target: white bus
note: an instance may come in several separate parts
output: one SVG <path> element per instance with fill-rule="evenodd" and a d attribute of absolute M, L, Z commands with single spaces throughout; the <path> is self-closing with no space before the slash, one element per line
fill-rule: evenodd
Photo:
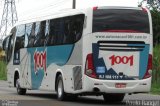
<path fill-rule="evenodd" d="M 103 95 L 105 101 L 122 101 L 125 95 L 125 94 L 142 93 L 150 92 L 151 84 L 152 60 L 152 36 L 153 38 L 151 15 L 149 10 L 142 8 L 120 7 L 96 7 L 82 10 L 74 10 L 60 11 L 56 13 L 47 13 L 40 16 L 33 17 L 30 19 L 19 22 L 12 29 L 9 36 L 6 37 L 3 42 L 3 47 L 6 52 L 8 65 L 7 66 L 7 74 L 9 85 L 17 88 L 17 93 L 21 95 L 26 94 L 26 90 L 45 90 L 54 92 L 57 92 L 57 98 L 60 100 L 64 100 L 69 94 L 73 96 L 82 95 Z"/>

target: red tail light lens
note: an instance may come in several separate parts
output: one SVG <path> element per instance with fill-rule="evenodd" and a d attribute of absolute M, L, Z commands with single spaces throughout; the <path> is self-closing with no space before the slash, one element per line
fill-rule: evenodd
<path fill-rule="evenodd" d="M 97 7 L 93 7 L 93 11 L 97 10 L 99 8 Z"/>
<path fill-rule="evenodd" d="M 95 70 L 93 60 L 93 54 L 88 54 L 86 60 L 85 74 L 90 77 L 95 78 L 97 78 L 96 74 L 94 70 Z"/>
<path fill-rule="evenodd" d="M 153 55 L 149 54 L 148 63 L 148 68 L 147 66 L 148 70 L 152 70 L 152 56 Z"/>
<path fill-rule="evenodd" d="M 146 72 L 143 79 L 145 79 L 151 77 L 152 64 L 152 55 L 150 53 L 148 59 L 148 64 Z"/>
<path fill-rule="evenodd" d="M 142 7 L 142 11 L 146 13 L 147 13 L 147 9 Z"/>

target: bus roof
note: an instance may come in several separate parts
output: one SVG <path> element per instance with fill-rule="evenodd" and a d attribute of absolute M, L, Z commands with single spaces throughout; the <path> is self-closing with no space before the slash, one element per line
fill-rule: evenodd
<path fill-rule="evenodd" d="M 86 13 L 87 10 L 93 10 L 94 7 L 90 8 L 92 7 L 84 9 L 69 9 L 57 10 L 51 9 L 47 11 L 44 11 L 40 12 L 42 11 L 35 13 L 37 14 L 32 14 L 31 16 L 25 17 L 21 20 L 18 21 L 14 26 L 15 26 L 19 25 L 33 22 L 37 21 L 41 21 L 49 19 L 62 17 L 67 16 L 73 15 Z M 140 7 L 130 7 L 114 6 L 98 6 L 95 8 L 100 9 L 131 9 L 138 10 L 142 10 L 142 8 Z"/>
<path fill-rule="evenodd" d="M 64 9 L 66 10 L 62 9 L 64 10 L 54 11 L 55 10 L 49 11 L 39 12 L 35 14 L 31 15 L 33 16 L 26 17 L 19 21 L 13 26 L 15 26 L 19 25 L 33 22 L 37 21 L 41 21 L 49 19 L 62 17 L 72 15 L 80 14 L 84 13 L 84 9 Z"/>
<path fill-rule="evenodd" d="M 97 6 L 98 9 L 131 9 L 138 10 L 142 10 L 142 8 L 140 7 L 130 7 L 118 6 Z"/>

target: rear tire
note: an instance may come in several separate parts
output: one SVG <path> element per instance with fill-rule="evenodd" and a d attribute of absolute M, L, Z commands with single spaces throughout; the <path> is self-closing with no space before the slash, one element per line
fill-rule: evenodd
<path fill-rule="evenodd" d="M 57 79 L 56 87 L 57 95 L 57 99 L 61 101 L 62 101 L 66 99 L 66 93 L 64 92 L 64 88 L 62 75 L 59 75 Z"/>
<path fill-rule="evenodd" d="M 20 87 L 19 78 L 16 80 L 16 84 L 17 92 L 19 95 L 25 95 L 26 93 L 26 89 Z"/>
<path fill-rule="evenodd" d="M 103 97 L 105 101 L 106 102 L 110 103 L 117 102 L 122 102 L 124 98 L 125 94 L 104 94 Z"/>

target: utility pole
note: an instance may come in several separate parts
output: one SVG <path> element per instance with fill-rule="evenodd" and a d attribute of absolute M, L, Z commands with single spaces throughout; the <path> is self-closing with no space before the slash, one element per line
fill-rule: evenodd
<path fill-rule="evenodd" d="M 76 0 L 73 0 L 73 9 L 76 9 Z"/>
<path fill-rule="evenodd" d="M 0 25 L 0 40 L 2 40 L 4 36 L 6 36 L 7 33 L 10 28 L 13 27 L 13 26 L 16 22 L 18 20 L 17 13 L 16 9 L 15 0 L 4 0 L 4 4 L 2 17 Z"/>

